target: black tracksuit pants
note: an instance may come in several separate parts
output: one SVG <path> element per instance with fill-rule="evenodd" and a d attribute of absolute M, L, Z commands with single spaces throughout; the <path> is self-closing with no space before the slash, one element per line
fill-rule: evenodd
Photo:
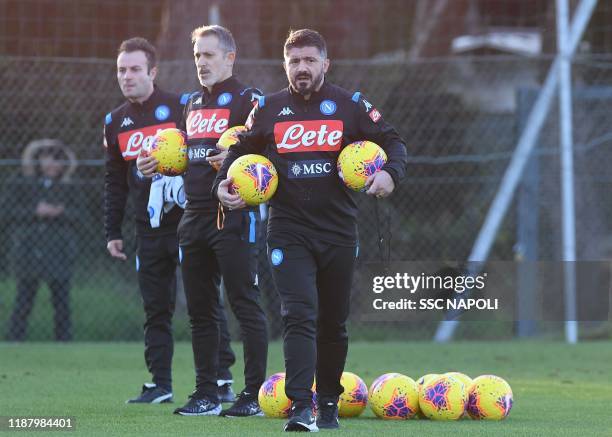
<path fill-rule="evenodd" d="M 173 351 L 172 318 L 175 309 L 176 289 L 176 268 L 179 261 L 179 251 L 177 238 L 175 234 L 159 236 L 138 236 L 137 241 L 137 266 L 139 286 L 143 300 L 145 315 L 144 333 L 145 341 L 145 360 L 152 377 L 154 383 L 170 390 L 172 389 L 171 366 Z M 224 325 L 222 330 L 224 341 L 221 350 L 219 379 L 232 379 L 229 367 L 235 362 L 235 357 L 230 347 L 227 323 L 223 316 Z M 224 311 L 220 308 L 220 314 L 224 315 Z"/>
<path fill-rule="evenodd" d="M 310 406 L 312 397 L 311 388 L 316 374 L 317 394 L 320 398 L 335 398 L 343 392 L 340 380 L 345 364 L 348 348 L 348 338 L 346 323 L 349 313 L 350 293 L 356 257 L 356 247 L 337 246 L 304 236 L 286 232 L 271 232 L 268 236 L 268 255 L 276 288 L 281 300 L 281 310 L 284 332 L 284 350 L 286 373 L 286 395 L 297 405 Z"/>
<path fill-rule="evenodd" d="M 241 336 L 244 344 L 245 375 L 246 391 L 256 394 L 265 378 L 268 341 L 265 315 L 260 305 L 260 293 L 257 284 L 257 241 L 258 213 L 247 210 L 228 212 L 225 217 L 223 229 L 217 230 L 217 212 L 187 210 L 182 217 L 178 232 L 182 256 L 181 264 L 191 326 L 196 378 L 196 390 L 198 394 L 216 398 L 217 389 L 216 380 L 220 342 L 220 323 L 222 319 L 219 303 L 219 284 L 222 276 L 229 303 L 240 325 Z"/>

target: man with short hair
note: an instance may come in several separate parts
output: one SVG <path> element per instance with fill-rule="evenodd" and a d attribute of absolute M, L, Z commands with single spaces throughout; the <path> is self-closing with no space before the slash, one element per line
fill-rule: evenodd
<path fill-rule="evenodd" d="M 191 95 L 185 108 L 182 128 L 187 134 L 189 165 L 184 177 L 187 206 L 178 230 L 182 257 L 181 265 L 192 331 L 192 338 L 196 375 L 196 388 L 184 407 L 175 409 L 175 415 L 222 415 L 230 417 L 262 416 L 257 399 L 258 391 L 265 378 L 268 342 L 265 316 L 259 302 L 260 293 L 257 283 L 257 230 L 259 219 L 258 210 L 231 211 L 218 216 L 218 202 L 210 194 L 217 167 L 223 162 L 227 152 L 218 153 L 217 142 L 224 131 L 231 127 L 244 124 L 253 106 L 252 101 L 260 92 L 239 82 L 233 75 L 236 47 L 232 34 L 222 26 L 197 27 L 192 34 L 195 64 L 202 90 Z M 222 276 L 228 301 L 240 325 L 244 348 L 245 374 L 245 388 L 232 406 L 222 412 L 216 391 L 217 355 L 219 348 L 219 287 Z M 146 175 L 151 175 L 156 163 L 151 157 L 141 157 L 138 161 L 139 169 Z"/>
<path fill-rule="evenodd" d="M 324 80 L 329 67 L 325 41 L 318 32 L 308 29 L 290 32 L 284 46 L 284 66 L 290 86 L 277 93 L 260 98 L 249 117 L 247 131 L 231 149 L 215 181 L 213 192 L 227 209 L 234 210 L 244 207 L 244 201 L 230 190 L 232 179 L 226 179 L 228 167 L 240 156 L 251 153 L 266 153 L 278 172 L 279 180 L 275 196 L 271 199 L 268 226 L 268 255 L 276 288 L 281 300 L 281 311 L 284 329 L 284 350 L 286 370 L 286 394 L 292 401 L 292 410 L 284 431 L 316 431 L 320 428 L 339 428 L 337 401 L 343 389 L 340 383 L 348 349 L 347 321 L 352 278 L 358 250 L 356 194 L 343 185 L 336 171 L 336 161 L 343 147 L 357 140 L 370 140 L 384 148 L 389 159 L 382 169 L 367 179 L 367 194 L 382 197 L 389 196 L 405 175 L 406 151 L 404 142 L 393 128 L 383 120 L 379 111 L 358 92 L 351 93 Z M 316 375 L 317 417 L 313 416 L 311 388 Z"/>
<path fill-rule="evenodd" d="M 176 206 L 164 215 L 158 227 L 151 226 L 148 208 L 151 180 L 144 177 L 136 168 L 136 160 L 142 146 L 149 144 L 160 129 L 177 127 L 181 122 L 184 105 L 189 95 L 180 96 L 162 91 L 153 84 L 157 73 L 157 58 L 155 48 L 145 38 L 135 37 L 122 42 L 118 50 L 117 65 L 117 77 L 120 88 L 127 101 L 105 116 L 104 141 L 106 156 L 105 193 L 105 226 L 108 251 L 112 257 L 122 260 L 127 260 L 121 230 L 128 194 L 133 198 L 137 245 L 136 267 L 146 318 L 144 326 L 145 348 L 145 361 L 153 379 L 153 383 L 145 383 L 140 395 L 127 402 L 132 403 L 159 403 L 172 401 L 171 365 L 173 353 L 172 318 L 175 306 L 176 286 L 176 269 L 178 258 L 177 226 L 182 215 L 182 209 Z M 229 369 L 235 359 L 229 343 L 229 334 L 224 326 L 223 368 L 222 377 L 231 380 Z"/>

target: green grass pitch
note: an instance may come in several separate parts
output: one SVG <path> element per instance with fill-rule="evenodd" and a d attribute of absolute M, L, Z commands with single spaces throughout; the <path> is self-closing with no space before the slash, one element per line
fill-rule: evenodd
<path fill-rule="evenodd" d="M 571 346 L 562 343 L 509 341 L 492 343 L 474 342 L 440 345 L 428 343 L 393 342 L 351 343 L 346 369 L 359 374 L 368 385 L 383 372 L 401 372 L 415 379 L 426 373 L 459 370 L 473 377 L 486 373 L 498 374 L 509 382 L 514 391 L 514 406 L 508 419 L 501 422 L 481 422 L 462 420 L 457 422 L 407 421 L 384 421 L 376 419 L 368 408 L 360 418 L 341 420 L 341 429 L 334 434 L 351 435 L 504 436 L 612 436 L 612 342 L 585 343 Z M 143 361 L 143 346 L 138 343 L 78 343 L 72 344 L 36 343 L 12 344 L 0 343 L 0 416 L 71 416 L 76 418 L 76 432 L 64 433 L 56 432 L 52 435 L 151 435 L 175 435 L 248 436 L 280 434 L 284 420 L 263 418 L 229 419 L 214 417 L 182 417 L 171 415 L 173 408 L 183 403 L 191 391 L 194 378 L 190 344 L 177 344 L 174 362 L 174 404 L 156 405 L 125 405 L 124 401 L 137 393 L 147 376 Z M 278 342 L 270 346 L 268 374 L 283 370 L 282 349 Z M 237 391 L 242 387 L 242 360 L 233 367 Z M 235 345 L 236 355 L 241 356 L 240 345 Z M 30 434 L 23 431 L 17 435 Z"/>

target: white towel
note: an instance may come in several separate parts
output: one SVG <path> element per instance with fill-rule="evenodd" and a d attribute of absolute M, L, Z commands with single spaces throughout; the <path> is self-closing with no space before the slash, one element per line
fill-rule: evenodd
<path fill-rule="evenodd" d="M 164 211 L 167 212 L 175 205 L 177 205 L 181 208 L 185 208 L 187 202 L 184 190 L 184 182 L 182 176 L 176 176 L 172 177 L 164 176 L 165 181 L 164 186 Z"/>
<path fill-rule="evenodd" d="M 183 184 L 183 180 L 182 176 L 177 176 L 173 177 L 157 174 L 152 177 L 148 206 L 148 211 L 151 227 L 158 228 L 162 219 L 163 214 L 167 213 L 176 205 L 185 209 L 186 201 Z"/>

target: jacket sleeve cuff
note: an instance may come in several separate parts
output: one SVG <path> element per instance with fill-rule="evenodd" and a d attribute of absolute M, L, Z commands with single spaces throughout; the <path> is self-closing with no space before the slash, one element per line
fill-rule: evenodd
<path fill-rule="evenodd" d="M 107 236 L 106 241 L 109 242 L 113 240 L 122 240 L 123 238 L 121 233 L 119 232 L 115 232 L 111 233 L 107 233 Z"/>
<path fill-rule="evenodd" d="M 401 181 L 397 172 L 393 167 L 389 165 L 382 166 L 382 170 L 386 171 L 391 177 L 393 181 L 396 188 L 398 187 Z"/>

